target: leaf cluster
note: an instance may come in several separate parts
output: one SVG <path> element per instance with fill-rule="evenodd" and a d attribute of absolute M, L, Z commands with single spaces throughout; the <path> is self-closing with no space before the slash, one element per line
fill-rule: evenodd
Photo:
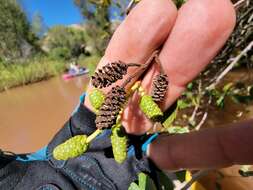
<path fill-rule="evenodd" d="M 77 57 L 83 53 L 85 53 L 85 48 L 87 44 L 87 35 L 84 29 L 79 28 L 69 27 L 59 25 L 53 27 L 49 29 L 49 30 L 46 37 L 42 40 L 42 45 L 44 50 L 45 49 L 48 53 L 49 51 L 49 56 L 56 59 L 69 59 L 73 57 Z"/>

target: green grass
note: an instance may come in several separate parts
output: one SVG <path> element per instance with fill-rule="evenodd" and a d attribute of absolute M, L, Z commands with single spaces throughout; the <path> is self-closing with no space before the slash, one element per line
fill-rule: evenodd
<path fill-rule="evenodd" d="M 44 80 L 57 75 L 65 70 L 65 65 L 64 61 L 55 60 L 51 60 L 47 58 L 43 57 L 37 57 L 39 58 L 35 58 L 28 60 L 27 60 L 23 63 L 6 63 L 0 62 L 0 91 L 6 90 L 10 88 L 22 85 L 24 85 Z"/>
<path fill-rule="evenodd" d="M 69 61 L 59 60 L 54 60 L 44 56 L 38 56 L 27 60 L 21 63 L 18 62 L 6 63 L 0 61 L 0 91 L 3 91 L 13 87 L 24 85 L 40 81 L 45 80 L 58 75 L 64 72 L 66 68 L 68 68 Z M 90 71 L 89 75 L 92 75 L 94 73 L 96 66 L 100 59 L 100 57 L 95 55 L 87 57 L 81 57 L 78 61 L 79 65 L 88 68 Z"/>

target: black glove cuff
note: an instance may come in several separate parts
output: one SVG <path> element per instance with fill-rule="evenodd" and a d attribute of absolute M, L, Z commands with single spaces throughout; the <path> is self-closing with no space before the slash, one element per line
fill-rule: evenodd
<path fill-rule="evenodd" d="M 96 117 L 95 113 L 90 110 L 85 106 L 82 104 L 81 104 L 73 115 L 70 120 L 71 124 L 72 133 L 75 135 L 79 134 L 83 134 L 90 135 L 94 130 L 95 132 L 96 128 L 95 121 Z"/>

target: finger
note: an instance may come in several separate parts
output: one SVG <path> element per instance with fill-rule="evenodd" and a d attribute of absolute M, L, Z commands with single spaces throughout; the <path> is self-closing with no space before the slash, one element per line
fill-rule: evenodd
<path fill-rule="evenodd" d="M 253 119 L 245 122 L 231 125 L 226 127 L 206 129 L 188 134 L 171 136 L 162 136 L 157 139 L 149 146 L 148 153 L 149 157 L 153 160 L 158 167 L 162 169 L 172 170 L 187 169 L 196 169 L 217 168 L 230 166 L 234 164 L 253 164 L 253 155 L 249 153 L 253 152 L 252 142 L 253 144 L 253 127 L 252 129 Z M 164 154 L 161 156 L 161 152 Z"/>
<path fill-rule="evenodd" d="M 163 68 L 169 79 L 169 86 L 163 107 L 164 110 L 173 103 L 184 90 L 186 84 L 196 77 L 216 55 L 219 50 L 224 44 L 233 30 L 235 23 L 235 12 L 232 3 L 228 0 L 190 0 L 179 10 L 177 20 L 169 37 L 165 43 L 159 56 L 162 63 Z M 154 67 L 147 75 L 143 81 L 143 84 L 149 92 L 151 88 L 151 79 L 160 71 Z"/>
<path fill-rule="evenodd" d="M 181 94 L 185 89 L 186 84 L 199 74 L 214 57 L 227 40 L 233 29 L 235 24 L 235 13 L 233 6 L 229 0 L 190 0 L 179 10 L 176 22 L 160 53 L 159 58 L 162 64 L 163 69 L 168 76 L 169 84 L 165 99 L 161 106 L 163 110 L 166 110 Z M 151 93 L 153 78 L 161 71 L 157 65 L 153 65 L 144 78 L 142 84 L 147 93 Z M 150 129 L 153 126 L 145 120 L 145 125 L 142 125 L 137 128 L 134 124 L 129 127 L 131 133 L 142 133 Z M 138 110 L 137 106 L 133 106 L 136 114 L 131 123 L 137 123 L 143 116 Z M 136 97 L 136 102 L 139 97 Z"/>
<path fill-rule="evenodd" d="M 131 62 L 136 63 L 144 63 L 148 59 L 152 52 L 158 48 L 162 44 L 167 37 L 175 21 L 176 16 L 177 12 L 176 8 L 172 2 L 167 0 L 142 0 L 131 12 L 118 28 L 114 34 L 107 48 L 104 56 L 98 64 L 98 69 L 107 64 L 111 62 L 120 60 L 127 63 Z M 85 101 L 85 105 L 91 108 L 88 98 Z M 127 73 L 133 73 L 132 67 Z M 91 87 L 88 88 L 88 94 L 91 89 Z M 128 76 L 127 74 L 122 81 Z"/>

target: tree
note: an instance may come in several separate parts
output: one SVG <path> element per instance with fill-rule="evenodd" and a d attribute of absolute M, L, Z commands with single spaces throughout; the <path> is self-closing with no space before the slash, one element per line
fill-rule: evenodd
<path fill-rule="evenodd" d="M 32 31 L 36 36 L 41 37 L 46 31 L 46 27 L 42 17 L 39 12 L 35 12 L 32 19 L 32 23 L 31 25 Z"/>
<path fill-rule="evenodd" d="M 36 37 L 32 32 L 29 23 L 25 14 L 19 5 L 16 0 L 0 0 L 0 56 L 5 59 L 16 58 L 23 56 L 24 56 L 25 52 L 24 47 L 31 46 L 35 46 L 36 42 Z"/>
<path fill-rule="evenodd" d="M 111 4 L 111 0 L 102 0 L 98 1 L 92 0 L 75 0 L 75 4 L 79 7 L 85 20 L 86 27 L 86 31 L 90 39 L 90 41 L 98 54 L 102 55 L 112 33 L 110 29 L 111 24 L 110 21 L 110 16 L 109 9 Z"/>
<path fill-rule="evenodd" d="M 60 26 L 55 26 L 49 29 L 48 33 L 44 40 L 43 45 L 45 50 L 49 52 L 52 57 L 56 58 L 60 58 L 69 59 L 73 57 L 77 57 L 83 52 L 81 52 L 86 43 L 86 37 L 85 30 L 80 28 L 69 27 L 58 25 Z"/>

